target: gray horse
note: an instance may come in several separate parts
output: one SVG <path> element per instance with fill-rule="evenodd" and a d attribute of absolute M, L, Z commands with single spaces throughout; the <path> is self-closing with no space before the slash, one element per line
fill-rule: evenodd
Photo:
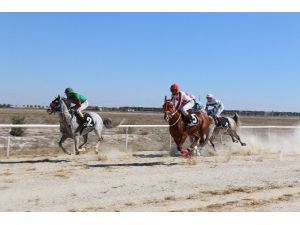
<path fill-rule="evenodd" d="M 78 155 L 80 151 L 84 151 L 83 146 L 87 143 L 88 139 L 88 134 L 93 131 L 94 131 L 98 138 L 98 140 L 95 151 L 98 155 L 99 151 L 99 147 L 102 140 L 103 140 L 102 136 L 103 124 L 107 129 L 113 128 L 111 119 L 106 119 L 102 120 L 102 119 L 97 113 L 91 112 L 88 113 L 93 120 L 95 126 L 84 128 L 86 129 L 81 129 L 81 126 L 73 112 L 69 110 L 67 100 L 59 96 L 52 101 L 48 110 L 49 114 L 55 113 L 59 113 L 60 121 L 60 130 L 62 134 L 61 141 L 60 139 L 59 145 L 65 153 L 70 155 L 71 153 L 64 148 L 63 144 L 66 139 L 71 138 L 74 140 L 75 146 L 75 154 Z M 80 138 L 82 134 L 84 141 L 80 146 Z"/>
<path fill-rule="evenodd" d="M 211 129 L 210 138 L 210 142 L 216 152 L 215 144 L 213 142 L 216 137 L 222 132 L 221 135 L 224 133 L 229 135 L 234 143 L 239 143 L 243 146 L 246 146 L 246 143 L 243 142 L 238 134 L 238 130 L 240 126 L 240 118 L 238 114 L 236 112 L 235 115 L 232 117 L 224 117 L 224 119 L 228 121 L 228 123 L 226 127 L 221 127 L 217 126 L 215 122 L 212 124 Z M 211 120 L 214 121 L 214 119 Z"/>

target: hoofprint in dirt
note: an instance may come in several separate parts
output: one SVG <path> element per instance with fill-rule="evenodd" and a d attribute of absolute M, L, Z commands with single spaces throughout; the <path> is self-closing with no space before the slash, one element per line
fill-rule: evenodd
<path fill-rule="evenodd" d="M 243 131 L 241 135 L 248 145 L 245 149 L 231 143 L 224 145 L 218 144 L 218 156 L 210 157 L 208 152 L 204 153 L 204 157 L 189 159 L 169 157 L 169 152 L 164 152 L 169 146 L 169 135 L 167 129 L 156 129 L 129 129 L 129 152 L 124 152 L 125 137 L 124 130 L 120 129 L 109 130 L 104 133 L 104 141 L 101 147 L 107 155 L 96 156 L 87 147 L 88 152 L 77 157 L 64 155 L 56 146 L 60 137 L 59 130 L 27 129 L 24 137 L 17 137 L 11 138 L 11 159 L 5 159 L 5 153 L 7 138 L 7 129 L 0 130 L 0 184 L 0 211 L 300 211 L 299 188 L 300 168 L 299 164 L 300 156 L 300 134 L 290 130 L 273 130 L 270 136 L 266 130 Z M 127 124 L 162 124 L 163 115 L 159 113 L 99 113 L 104 117 L 110 117 L 118 124 L 124 117 Z M 44 111 L 38 111 L 0 110 L 0 123 L 10 123 L 9 118 L 14 115 L 25 115 L 28 123 L 36 123 L 57 124 L 56 117 L 46 117 Z M 248 117 L 242 119 L 243 125 L 299 125 L 299 118 L 282 118 Z M 91 136 L 91 143 L 95 137 Z M 156 153 L 152 150 L 161 150 Z M 67 147 L 72 148 L 72 143 Z"/>
<path fill-rule="evenodd" d="M 0 211 L 121 211 L 226 211 L 300 211 L 300 155 L 286 155 L 282 157 L 278 154 L 258 155 L 260 154 L 246 155 L 238 154 L 234 155 L 228 160 L 224 154 L 214 157 L 204 157 L 189 159 L 169 157 L 167 152 L 147 152 L 125 153 L 112 150 L 105 155 L 99 156 L 92 154 L 84 154 L 79 157 L 73 156 L 22 158 L 0 159 Z"/>

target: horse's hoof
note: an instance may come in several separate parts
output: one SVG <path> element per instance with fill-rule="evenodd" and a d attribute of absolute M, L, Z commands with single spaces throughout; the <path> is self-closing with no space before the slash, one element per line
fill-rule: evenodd
<path fill-rule="evenodd" d="M 193 155 L 194 153 L 194 149 L 188 148 L 187 150 L 189 155 Z M 196 150 L 196 149 L 195 148 L 195 150 Z"/>
<path fill-rule="evenodd" d="M 187 157 L 189 156 L 189 151 L 186 149 L 184 149 L 180 151 L 182 155 L 182 156 Z"/>
<path fill-rule="evenodd" d="M 80 155 L 80 153 L 81 152 L 77 151 L 76 150 L 75 155 Z"/>
<path fill-rule="evenodd" d="M 188 159 L 192 158 L 192 154 L 189 153 L 182 156 L 186 159 Z"/>
<path fill-rule="evenodd" d="M 65 151 L 64 152 L 65 154 L 69 155 L 73 154 L 71 152 Z"/>
<path fill-rule="evenodd" d="M 81 148 L 80 147 L 79 152 L 85 152 L 87 150 L 85 148 Z"/>
<path fill-rule="evenodd" d="M 248 145 L 246 143 L 242 143 L 243 148 L 244 147 Z"/>
<path fill-rule="evenodd" d="M 196 156 L 202 156 L 202 150 L 196 150 Z"/>

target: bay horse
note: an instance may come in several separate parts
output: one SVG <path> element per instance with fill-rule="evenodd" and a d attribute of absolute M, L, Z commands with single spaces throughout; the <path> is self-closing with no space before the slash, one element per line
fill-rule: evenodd
<path fill-rule="evenodd" d="M 212 123 L 211 119 L 205 112 L 201 110 L 193 113 L 195 119 L 199 122 L 193 126 L 186 126 L 186 118 L 182 114 L 182 113 L 175 109 L 175 107 L 172 101 L 165 98 L 165 102 L 163 106 L 164 118 L 170 125 L 169 131 L 175 142 L 177 146 L 178 151 L 185 157 L 192 155 L 194 151 L 198 149 L 198 147 L 204 148 L 210 139 L 213 130 L 210 127 L 211 123 Z M 183 146 L 186 141 L 189 136 L 193 141 L 189 149 L 183 149 Z"/>

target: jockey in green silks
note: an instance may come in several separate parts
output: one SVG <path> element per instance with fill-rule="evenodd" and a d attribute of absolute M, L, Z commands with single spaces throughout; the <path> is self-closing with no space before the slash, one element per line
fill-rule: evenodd
<path fill-rule="evenodd" d="M 84 122 L 84 116 L 82 112 L 84 110 L 88 107 L 88 102 L 87 98 L 82 95 L 79 94 L 75 92 L 74 91 L 72 88 L 67 88 L 65 91 L 65 93 L 67 97 L 68 101 L 75 105 L 70 108 L 76 112 L 74 113 L 77 113 L 81 119 L 82 122 Z"/>

